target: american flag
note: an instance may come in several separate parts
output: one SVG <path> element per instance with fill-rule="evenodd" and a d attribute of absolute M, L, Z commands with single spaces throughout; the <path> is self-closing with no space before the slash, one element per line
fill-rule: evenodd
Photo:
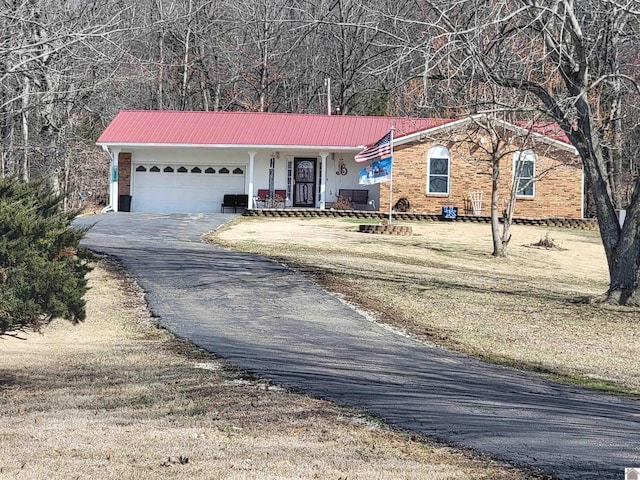
<path fill-rule="evenodd" d="M 366 162 L 368 161 L 387 158 L 391 156 L 391 131 L 375 143 L 367 147 L 356 155 L 354 158 L 356 162 Z"/>

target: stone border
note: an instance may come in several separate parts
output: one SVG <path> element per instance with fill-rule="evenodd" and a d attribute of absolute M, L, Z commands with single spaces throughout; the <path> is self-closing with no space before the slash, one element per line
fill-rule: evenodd
<path fill-rule="evenodd" d="M 394 235 L 405 236 L 412 236 L 412 226 L 390 225 L 359 225 L 359 232 L 363 233 L 376 234 Z"/>
<path fill-rule="evenodd" d="M 292 209 L 246 209 L 243 215 L 253 217 L 274 217 L 278 218 L 295 217 L 328 217 L 382 220 L 388 218 L 388 213 L 370 211 L 346 210 Z M 572 228 L 584 230 L 598 230 L 598 225 L 596 219 L 552 218 L 528 218 L 521 217 L 513 219 L 513 224 L 554 227 Z M 490 216 L 459 215 L 455 220 L 444 220 L 440 214 L 416 213 L 404 213 L 396 212 L 392 214 L 392 220 L 403 221 L 448 221 L 490 223 Z"/>

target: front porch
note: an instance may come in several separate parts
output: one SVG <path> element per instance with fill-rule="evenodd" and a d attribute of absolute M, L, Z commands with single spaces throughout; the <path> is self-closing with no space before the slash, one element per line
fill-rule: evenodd
<path fill-rule="evenodd" d="M 250 197 L 249 209 L 312 209 L 325 210 L 338 209 L 372 211 L 377 211 L 380 205 L 380 185 L 359 186 L 359 172 L 362 167 L 354 162 L 354 152 L 319 152 L 315 155 L 301 151 L 268 152 L 249 151 L 249 158 L 246 190 Z"/>

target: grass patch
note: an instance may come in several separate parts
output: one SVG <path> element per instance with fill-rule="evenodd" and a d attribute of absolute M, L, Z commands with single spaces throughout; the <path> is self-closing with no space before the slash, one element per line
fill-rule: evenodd
<path fill-rule="evenodd" d="M 575 300 L 598 295 L 607 289 L 608 276 L 604 251 L 594 232 L 554 229 L 552 242 L 545 241 L 549 228 L 514 225 L 509 258 L 492 258 L 490 224 L 423 222 L 412 223 L 415 236 L 405 237 L 363 235 L 357 232 L 352 219 L 323 219 L 301 222 L 297 219 L 281 219 L 277 221 L 265 220 L 257 230 L 254 222 L 246 224 L 241 220 L 209 237 L 214 242 L 234 249 L 261 254 L 273 258 L 314 277 L 316 281 L 384 321 L 432 343 L 494 362 L 549 375 L 568 383 L 619 393 L 640 394 L 640 343 L 628 340 L 640 337 L 639 309 L 586 304 Z M 545 244 L 563 248 L 529 248 L 542 238 Z M 261 233 L 255 235 L 248 232 L 247 225 Z"/>
<path fill-rule="evenodd" d="M 0 341 L 0 478 L 199 479 L 274 479 L 297 478 L 390 479 L 406 478 L 503 480 L 541 478 L 479 456 L 390 429 L 364 414 L 286 391 L 259 378 L 244 374 L 192 345 L 157 328 L 147 312 L 141 292 L 135 284 L 123 278 L 121 270 L 107 264 L 98 264 L 90 275 L 87 320 L 76 326 L 56 320 L 39 334 L 29 334 L 26 341 L 9 338 Z"/>

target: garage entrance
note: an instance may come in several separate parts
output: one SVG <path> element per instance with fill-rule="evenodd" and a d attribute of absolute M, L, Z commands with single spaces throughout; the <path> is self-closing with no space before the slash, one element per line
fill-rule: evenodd
<path fill-rule="evenodd" d="M 183 213 L 213 213 L 220 212 L 224 194 L 236 194 L 245 192 L 245 174 L 246 170 L 245 166 L 203 165 L 184 165 L 134 164 L 132 168 L 132 190 L 131 211 L 140 212 Z"/>

